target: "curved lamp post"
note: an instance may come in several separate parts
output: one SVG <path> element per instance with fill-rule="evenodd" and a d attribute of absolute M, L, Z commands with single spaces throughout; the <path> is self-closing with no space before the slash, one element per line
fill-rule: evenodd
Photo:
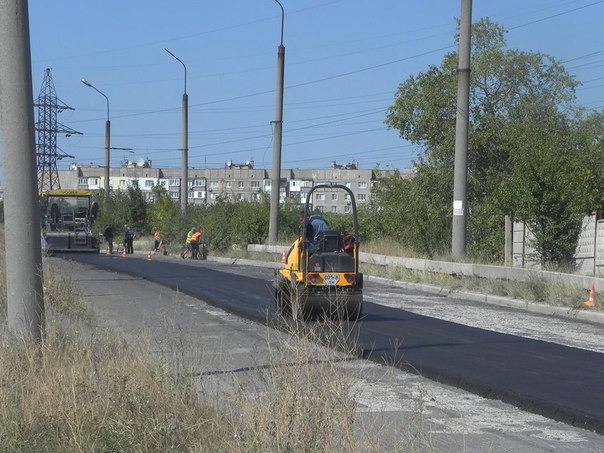
<path fill-rule="evenodd" d="M 276 112 L 274 124 L 275 126 L 275 136 L 273 150 L 273 159 L 271 181 L 270 213 L 269 230 L 269 244 L 273 245 L 277 243 L 278 235 L 278 218 L 280 191 L 281 158 L 282 138 L 284 75 L 285 48 L 283 44 L 284 16 L 284 11 L 283 7 L 279 1 L 275 0 L 281 9 L 281 36 L 280 44 L 278 48 L 278 57 L 276 87 Z"/>
<path fill-rule="evenodd" d="M 110 184 L 109 185 L 110 173 L 110 128 L 109 105 L 109 100 L 107 96 L 88 81 L 85 79 L 81 79 L 82 83 L 98 92 L 100 94 L 106 99 L 107 113 L 107 117 L 105 129 L 105 152 L 104 173 L 105 179 L 104 184 L 105 196 L 108 197 L 109 196 Z"/>
<path fill-rule="evenodd" d="M 180 62 L 184 69 L 184 91 L 182 101 L 182 177 L 180 190 L 181 208 L 182 215 L 185 215 L 187 210 L 188 196 L 188 106 L 187 83 L 187 71 L 186 66 L 182 61 L 166 48 L 163 49 L 179 62 Z"/>

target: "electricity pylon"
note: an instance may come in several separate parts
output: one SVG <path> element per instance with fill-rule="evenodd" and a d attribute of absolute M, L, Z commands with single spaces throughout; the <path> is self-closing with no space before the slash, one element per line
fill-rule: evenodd
<path fill-rule="evenodd" d="M 67 110 L 73 110 L 57 98 L 50 68 L 46 68 L 39 96 L 34 103 L 38 113 L 35 129 L 37 133 L 36 147 L 38 191 L 41 192 L 49 190 L 60 189 L 60 184 L 56 161 L 66 157 L 72 158 L 75 157 L 65 153 L 57 147 L 57 133 L 63 133 L 68 137 L 80 133 L 57 122 L 58 113 Z"/>

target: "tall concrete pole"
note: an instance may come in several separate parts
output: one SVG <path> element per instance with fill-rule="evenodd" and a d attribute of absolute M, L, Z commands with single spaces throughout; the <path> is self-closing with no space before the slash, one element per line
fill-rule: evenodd
<path fill-rule="evenodd" d="M 106 117 L 107 117 L 105 125 L 105 143 L 104 178 L 104 186 L 105 196 L 109 198 L 110 184 L 110 152 L 111 148 L 110 143 L 110 115 L 109 100 L 107 96 L 90 82 L 85 79 L 81 79 L 82 83 L 91 88 L 100 94 L 105 98 L 106 102 Z"/>
<path fill-rule="evenodd" d="M 181 212 L 183 216 L 187 214 L 188 196 L 188 124 L 188 96 L 186 92 L 183 94 L 182 105 L 182 154 L 181 158 L 182 162 L 182 177 L 181 188 Z"/>
<path fill-rule="evenodd" d="M 11 334 L 39 342 L 42 338 L 44 327 L 44 310 L 40 220 L 39 216 L 36 166 L 30 43 L 29 36 L 28 5 L 27 0 L 2 0 L 0 4 L 0 123 L 3 139 L 5 234 L 8 327 Z"/>
<path fill-rule="evenodd" d="M 182 65 L 184 69 L 184 91 L 182 99 L 182 176 L 180 192 L 181 206 L 181 212 L 183 216 L 186 215 L 188 200 L 188 106 L 187 83 L 187 68 L 183 61 L 178 58 L 171 52 L 165 48 L 163 49 L 168 53 Z"/>
<path fill-rule="evenodd" d="M 284 72 L 285 50 L 283 43 L 284 13 L 283 7 L 279 1 L 275 0 L 281 9 L 281 40 L 278 49 L 278 57 L 276 87 L 276 112 L 274 124 L 274 137 L 273 156 L 271 180 L 270 214 L 269 231 L 269 244 L 277 244 L 278 236 L 278 221 L 280 190 L 281 157 L 282 145 L 283 102 L 284 82 Z"/>
<path fill-rule="evenodd" d="M 104 171 L 105 179 L 104 183 L 105 197 L 109 197 L 110 185 L 110 148 L 111 150 L 110 141 L 110 131 L 111 129 L 109 117 L 108 115 L 106 122 L 105 129 L 105 154 Z"/>
<path fill-rule="evenodd" d="M 456 258 L 464 258 L 466 254 L 466 235 L 467 197 L 466 193 L 467 183 L 467 158 L 469 114 L 470 72 L 471 38 L 471 20 L 472 4 L 471 0 L 461 0 L 461 15 L 458 60 L 458 80 L 457 103 L 455 149 L 453 208 L 452 235 L 452 255 Z"/>

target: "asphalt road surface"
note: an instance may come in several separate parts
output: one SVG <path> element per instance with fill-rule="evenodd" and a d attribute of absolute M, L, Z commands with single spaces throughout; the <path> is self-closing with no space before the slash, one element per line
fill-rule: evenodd
<path fill-rule="evenodd" d="M 363 318 L 350 336 L 356 342 L 355 347 L 361 357 L 401 368 L 491 398 L 497 398 L 526 410 L 576 426 L 604 433 L 604 363 L 601 353 L 464 325 L 366 301 Z M 262 323 L 274 312 L 274 302 L 271 284 L 272 270 L 214 263 L 158 259 L 146 260 L 144 256 L 110 257 L 86 254 L 77 254 L 64 257 L 115 271 L 141 277 L 203 300 L 222 309 Z M 373 291 L 375 283 L 366 282 L 366 291 Z M 405 297 L 409 297 L 409 291 L 405 291 Z"/>

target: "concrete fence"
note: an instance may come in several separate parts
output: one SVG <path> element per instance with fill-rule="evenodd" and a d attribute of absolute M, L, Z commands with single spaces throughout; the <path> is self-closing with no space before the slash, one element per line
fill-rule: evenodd
<path fill-rule="evenodd" d="M 585 216 L 582 222 L 582 227 L 575 254 L 576 265 L 578 274 L 601 277 L 604 276 L 604 220 L 599 219 L 595 216 Z M 539 261 L 536 258 L 535 250 L 531 246 L 531 242 L 534 237 L 530 231 L 523 223 L 518 222 L 513 224 L 513 255 L 512 266 L 530 269 L 540 269 Z"/>

